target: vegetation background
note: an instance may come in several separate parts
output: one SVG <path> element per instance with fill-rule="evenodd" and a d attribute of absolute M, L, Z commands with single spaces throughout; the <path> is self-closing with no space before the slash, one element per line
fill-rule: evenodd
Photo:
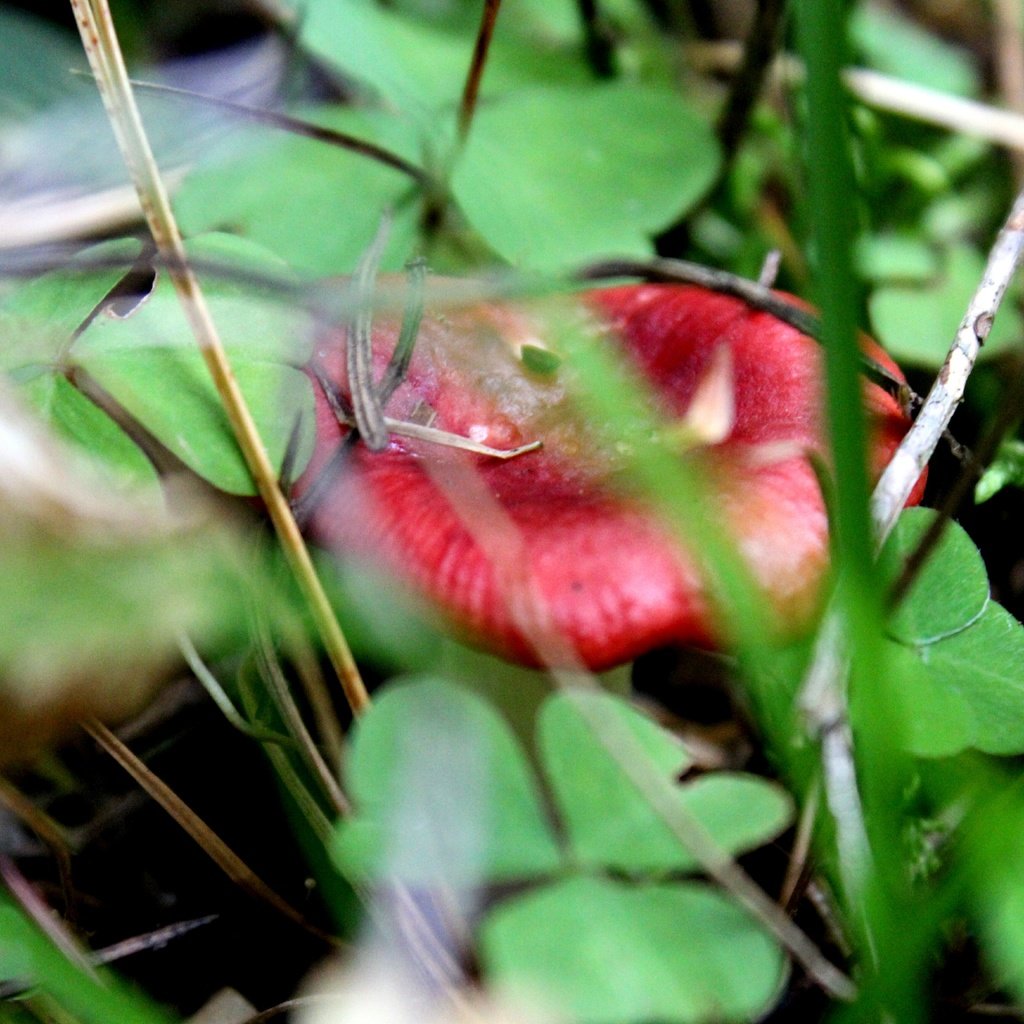
<path fill-rule="evenodd" d="M 1024 147 L 1024 22 L 1013 0 L 895 3 L 509 0 L 485 7 L 496 19 L 475 107 L 466 86 L 484 9 L 465 0 L 155 3 L 113 3 L 118 34 L 135 77 L 220 98 L 139 89 L 144 118 L 192 258 L 274 466 L 291 476 L 309 456 L 312 396 L 301 366 L 322 321 L 347 315 L 336 280 L 358 269 L 389 210 L 382 269 L 412 276 L 411 258 L 500 294 L 566 290 L 570 272 L 607 257 L 685 259 L 756 280 L 775 251 L 779 286 L 816 304 L 826 356 L 836 551 L 835 593 L 816 634 L 781 647 L 754 628 L 758 600 L 713 527 L 686 521 L 701 486 L 654 452 L 637 454 L 630 478 L 640 494 L 705 543 L 735 626 L 735 658 L 657 650 L 603 678 L 602 693 L 557 691 L 551 679 L 463 648 L 379 582 L 317 554 L 316 567 L 374 700 L 341 748 L 350 717 L 306 604 L 256 511 L 255 490 L 168 280 L 148 264 L 144 228 L 93 80 L 64 5 L 0 5 L 0 553 L 0 803 L 0 1020 L 155 1022 L 192 1016 L 217 992 L 245 998 L 211 1020 L 559 1019 L 607 1024 L 773 1019 L 928 1020 L 1019 1019 L 1024 992 L 1024 627 L 1021 311 L 1015 286 L 1003 302 L 930 475 L 927 510 L 905 513 L 877 562 L 867 487 L 855 330 L 870 330 L 926 394 L 945 357 L 1019 187 Z M 615 366 L 584 351 L 575 368 L 601 431 L 629 431 L 630 396 Z M 899 602 L 889 595 L 925 534 L 955 516 Z M 829 652 L 829 692 L 808 702 L 805 680 Z M 309 972 L 329 957 L 345 969 L 310 983 Z M 98 722 L 142 711 L 115 735 Z"/>

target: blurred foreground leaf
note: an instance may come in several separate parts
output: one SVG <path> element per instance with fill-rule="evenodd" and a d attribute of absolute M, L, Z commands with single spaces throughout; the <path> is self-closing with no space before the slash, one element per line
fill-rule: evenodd
<path fill-rule="evenodd" d="M 475 885 L 486 879 L 505 880 L 549 873 L 561 865 L 561 854 L 545 818 L 527 762 L 507 725 L 484 701 L 461 688 L 435 681 L 420 681 L 395 688 L 382 695 L 357 725 L 346 769 L 351 794 L 360 812 L 356 818 L 341 824 L 334 850 L 343 868 L 352 874 L 391 877 L 418 884 Z"/>
<path fill-rule="evenodd" d="M 0 980 L 17 980 L 40 987 L 69 1015 L 67 1019 L 104 1024 L 114 1021 L 124 1024 L 170 1024 L 170 1015 L 152 1005 L 140 994 L 130 991 L 106 973 L 99 977 L 71 963 L 6 896 L 0 894 Z"/>
<path fill-rule="evenodd" d="M 779 991 L 785 975 L 785 960 L 772 938 L 750 917 L 721 894 L 704 885 L 629 885 L 608 879 L 581 877 L 554 884 L 500 907 L 485 920 L 481 935 L 482 956 L 490 979 L 508 994 L 535 1001 L 589 1024 L 640 1024 L 652 1021 L 683 1024 L 754 1020 L 768 1009 Z"/>
<path fill-rule="evenodd" d="M 694 871 L 699 865 L 626 774 L 612 753 L 625 729 L 668 779 L 678 775 L 691 763 L 688 753 L 668 732 L 615 697 L 584 691 L 552 695 L 542 710 L 539 723 L 539 747 L 546 772 L 562 815 L 574 856 L 581 865 L 632 872 Z M 753 849 L 780 833 L 791 821 L 792 801 L 781 787 L 754 776 L 715 772 L 677 787 L 680 810 L 696 821 L 725 852 L 735 855 Z"/>

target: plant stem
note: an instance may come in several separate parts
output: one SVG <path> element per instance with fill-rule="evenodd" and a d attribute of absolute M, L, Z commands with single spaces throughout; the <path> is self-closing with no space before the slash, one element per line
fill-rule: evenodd
<path fill-rule="evenodd" d="M 344 636 L 317 575 L 306 545 L 277 480 L 276 475 L 220 340 L 197 279 L 188 264 L 181 236 L 139 115 L 106 0 L 70 0 L 91 67 L 155 243 L 168 270 L 243 455 L 259 491 L 297 581 L 307 601 L 327 651 L 354 714 L 359 714 L 369 706 L 369 697 Z"/>
<path fill-rule="evenodd" d="M 106 753 L 114 759 L 174 820 L 232 881 L 255 898 L 271 907 L 283 916 L 310 934 L 333 946 L 337 941 L 308 922 L 303 915 L 268 885 L 161 779 L 156 775 L 119 739 L 105 726 L 94 719 L 85 723 L 85 729 Z"/>
<path fill-rule="evenodd" d="M 476 105 L 480 86 L 495 25 L 502 0 L 484 0 L 484 7 L 470 66 L 464 86 L 460 106 L 458 122 L 458 137 L 460 145 L 464 143 L 468 135 Z"/>

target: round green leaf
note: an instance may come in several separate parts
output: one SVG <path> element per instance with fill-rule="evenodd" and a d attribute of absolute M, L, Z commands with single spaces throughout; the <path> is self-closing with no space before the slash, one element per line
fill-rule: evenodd
<path fill-rule="evenodd" d="M 966 628 L 981 616 L 989 602 L 989 587 L 986 568 L 979 552 L 965 531 L 955 522 L 947 525 L 943 536 L 907 594 L 890 616 L 886 629 L 892 637 L 905 643 L 920 645 L 933 643 Z M 920 539 L 938 515 L 931 509 L 913 508 L 903 512 L 881 555 L 887 579 L 893 581 L 898 578 L 905 560 L 915 549 Z"/>
<path fill-rule="evenodd" d="M 500 255 L 512 263 L 551 269 L 605 254 L 651 254 L 650 234 L 666 226 L 698 200 L 712 183 L 719 161 L 718 147 L 708 125 L 674 93 L 624 84 L 605 84 L 583 88 L 552 88 L 525 90 L 480 108 L 452 180 L 453 193 L 470 223 Z"/>
<path fill-rule="evenodd" d="M 936 689 L 943 689 L 959 696 L 970 709 L 974 722 L 970 745 L 985 752 L 995 754 L 1016 754 L 1024 752 L 1024 627 L 996 602 L 990 602 L 981 617 L 973 625 L 949 638 L 922 648 L 919 653 Z"/>
<path fill-rule="evenodd" d="M 861 276 L 872 283 L 898 282 L 903 284 L 928 282 L 939 271 L 938 260 L 935 251 L 925 240 L 915 235 L 892 232 L 861 238 L 856 251 L 856 265 Z"/>
<path fill-rule="evenodd" d="M 218 229 L 229 229 L 274 252 L 290 265 L 324 275 L 351 273 L 376 231 L 384 209 L 394 212 L 388 246 L 381 265 L 386 269 L 399 269 L 416 247 L 420 214 L 419 185 L 408 175 L 365 156 L 312 139 L 286 134 L 268 135 L 269 129 L 263 127 L 249 134 L 249 144 L 235 145 L 227 158 L 214 154 L 191 173 L 175 195 L 175 209 L 184 232 L 192 234 Z M 377 144 L 417 165 L 423 158 L 416 129 L 396 117 L 351 109 L 319 108 L 306 114 L 316 123 Z"/>
<path fill-rule="evenodd" d="M 656 1021 L 666 1024 L 754 1020 L 766 1011 L 779 993 L 786 965 L 777 944 L 754 920 L 719 892 L 699 884 L 631 886 L 601 878 L 576 878 L 545 887 L 525 897 L 507 901 L 485 919 L 480 934 L 481 954 L 488 979 L 515 998 L 541 1002 L 575 1020 L 596 1024 L 629 1024 Z"/>
<path fill-rule="evenodd" d="M 386 690 L 357 724 L 345 769 L 357 815 L 339 825 L 333 852 L 342 870 L 352 876 L 396 879 L 412 884 L 466 887 L 485 881 L 508 880 L 552 872 L 562 864 L 559 848 L 546 820 L 528 764 L 506 723 L 480 698 L 453 684 L 427 679 Z"/>
<path fill-rule="evenodd" d="M 619 699 L 595 692 L 578 691 L 552 696 L 542 709 L 538 725 L 538 743 L 544 768 L 560 810 L 574 857 L 582 865 L 632 872 L 694 871 L 700 867 L 662 817 L 652 808 L 610 751 L 632 759 L 644 758 L 652 775 L 652 784 L 664 786 L 690 764 L 689 755 L 669 733 Z M 791 822 L 791 800 L 780 787 L 753 776 L 717 773 L 674 788 L 681 812 L 701 826 L 724 852 L 736 854 L 755 848 L 779 833 Z"/>
<path fill-rule="evenodd" d="M 309 49 L 366 83 L 399 109 L 419 115 L 438 108 L 456 110 L 474 49 L 476 18 L 465 24 L 461 31 L 448 31 L 437 25 L 366 0 L 348 0 L 343 4 L 332 0 L 311 0 L 304 8 L 300 38 Z M 518 38 L 507 31 L 503 19 L 489 50 L 487 68 L 481 84 L 483 96 L 492 96 L 532 82 L 586 82 L 588 75 L 580 51 L 548 45 L 535 34 L 530 38 Z"/>
<path fill-rule="evenodd" d="M 900 644 L 887 642 L 885 646 L 888 676 L 893 682 L 893 696 L 898 709 L 893 728 L 902 728 L 901 747 L 920 757 L 943 757 L 955 754 L 971 746 L 978 728 L 975 712 L 961 689 L 943 685 L 922 661 L 919 653 Z"/>
<path fill-rule="evenodd" d="M 869 301 L 870 314 L 876 335 L 893 356 L 902 361 L 928 367 L 938 366 L 945 358 L 972 295 L 983 275 L 984 261 L 978 251 L 966 245 L 954 245 L 947 251 L 943 272 L 921 287 L 882 287 L 873 292 Z M 982 350 L 982 358 L 989 357 L 1016 345 L 1024 326 L 1012 303 L 1004 303 Z"/>
<path fill-rule="evenodd" d="M 89 373 L 116 401 L 194 471 L 224 491 L 237 494 L 254 494 L 253 483 L 179 300 L 167 275 L 159 275 L 155 290 L 125 318 L 103 313 L 94 319 L 72 348 L 71 359 Z M 209 308 L 272 463 L 280 468 L 298 423 L 300 429 L 292 473 L 300 473 L 312 452 L 314 405 L 311 382 L 296 366 L 305 361 L 313 334 L 309 317 L 236 280 L 212 278 L 203 282 Z M 238 239 L 215 239 L 190 247 L 190 253 L 207 259 L 245 256 L 242 269 L 252 269 L 262 257 L 269 269 L 280 275 L 280 265 Z"/>

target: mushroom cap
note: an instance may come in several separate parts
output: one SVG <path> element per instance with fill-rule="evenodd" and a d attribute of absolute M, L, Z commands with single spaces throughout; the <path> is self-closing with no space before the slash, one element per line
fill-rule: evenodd
<path fill-rule="evenodd" d="M 698 287 L 654 284 L 601 289 L 537 303 L 490 303 L 424 317 L 408 374 L 386 407 L 389 418 L 423 422 L 503 450 L 541 439 L 543 449 L 506 460 L 454 451 L 393 434 L 386 449 L 373 453 L 359 441 L 348 447 L 309 515 L 308 528 L 314 541 L 338 553 L 362 556 L 422 594 L 470 641 L 524 664 L 558 661 L 601 670 L 666 644 L 718 647 L 720 640 L 707 589 L 694 561 L 651 510 L 621 488 L 621 459 L 595 442 L 565 385 L 565 373 L 532 372 L 522 357 L 523 346 L 558 348 L 550 330 L 570 312 L 621 351 L 645 379 L 664 416 L 680 420 L 713 376 L 732 386 L 734 408 L 720 439 L 680 455 L 702 464 L 710 499 L 785 632 L 805 628 L 817 608 L 828 562 L 828 523 L 823 498 L 809 455 L 826 456 L 821 413 L 822 352 L 817 344 L 794 328 L 733 298 Z M 879 474 L 910 424 L 896 401 L 879 387 L 865 381 L 864 393 L 871 433 L 871 473 Z M 313 462 L 295 489 L 300 496 L 326 467 L 346 436 L 317 385 L 317 442 Z M 343 331 L 320 338 L 315 358 L 342 396 L 348 397 Z M 379 378 L 397 339 L 399 323 L 380 318 L 373 331 L 374 364 Z M 864 350 L 901 380 L 898 368 L 866 338 Z M 724 346 L 731 357 L 731 377 L 721 354 Z M 921 497 L 923 477 L 910 501 Z"/>

